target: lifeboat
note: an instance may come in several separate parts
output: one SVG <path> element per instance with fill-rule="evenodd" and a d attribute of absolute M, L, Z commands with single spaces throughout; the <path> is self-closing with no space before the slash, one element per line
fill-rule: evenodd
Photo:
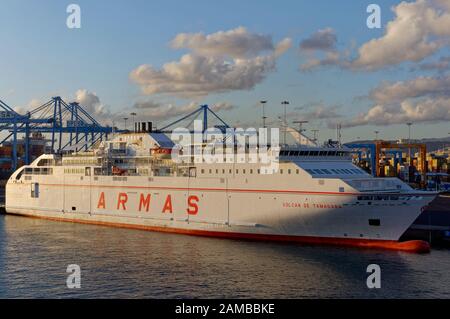
<path fill-rule="evenodd" d="M 150 150 L 150 154 L 155 157 L 160 158 L 170 158 L 171 154 L 171 148 L 155 148 Z"/>
<path fill-rule="evenodd" d="M 115 175 L 124 175 L 126 171 L 126 170 L 120 168 L 115 166 L 113 166 L 112 169 L 112 174 Z"/>

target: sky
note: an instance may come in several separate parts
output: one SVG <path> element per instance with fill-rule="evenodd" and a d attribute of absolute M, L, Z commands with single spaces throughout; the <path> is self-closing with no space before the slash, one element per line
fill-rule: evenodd
<path fill-rule="evenodd" d="M 379 131 L 379 138 L 388 139 L 406 138 L 408 134 L 407 122 L 413 122 L 412 138 L 449 137 L 450 129 L 450 0 L 391 1 L 387 0 L 323 1 L 290 0 L 164 1 L 124 1 L 0 0 L 2 15 L 0 22 L 0 39 L 2 46 L 0 57 L 0 99 L 21 113 L 47 102 L 53 96 L 61 96 L 68 102 L 77 101 L 106 124 L 124 125 L 122 119 L 134 111 L 139 119 L 153 121 L 159 127 L 206 103 L 231 125 L 261 127 L 262 110 L 257 101 L 267 100 L 266 111 L 270 125 L 277 126 L 283 113 L 281 101 L 288 100 L 288 121 L 308 120 L 306 134 L 319 129 L 319 141 L 335 137 L 335 126 L 341 124 L 343 141 L 375 138 L 375 131 Z M 65 10 L 71 2 L 80 6 L 81 28 L 68 29 L 66 22 L 69 15 Z M 373 3 L 380 7 L 381 28 L 367 27 L 367 6 Z"/>

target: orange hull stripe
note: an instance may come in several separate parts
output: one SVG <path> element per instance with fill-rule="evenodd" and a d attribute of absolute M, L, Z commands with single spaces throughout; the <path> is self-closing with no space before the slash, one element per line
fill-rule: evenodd
<path fill-rule="evenodd" d="M 31 215 L 16 213 L 12 213 L 15 215 L 22 215 L 28 217 L 57 221 L 96 225 L 133 229 L 162 232 L 189 235 L 223 238 L 234 239 L 242 239 L 263 241 L 286 242 L 292 242 L 319 245 L 324 245 L 343 246 L 364 248 L 392 250 L 416 253 L 426 253 L 430 252 L 430 246 L 427 242 L 419 240 L 414 240 L 402 242 L 387 240 L 354 239 L 350 238 L 334 238 L 322 237 L 300 236 L 278 235 L 221 232 L 202 230 L 196 230 L 175 228 L 154 226 L 138 225 L 132 224 L 85 220 Z"/>

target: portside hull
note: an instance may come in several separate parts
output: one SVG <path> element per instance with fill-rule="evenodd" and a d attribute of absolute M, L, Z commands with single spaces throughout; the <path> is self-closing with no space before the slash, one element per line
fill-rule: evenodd
<path fill-rule="evenodd" d="M 88 184 L 45 180 L 40 181 L 38 198 L 30 198 L 30 183 L 8 183 L 6 209 L 8 213 L 65 221 L 114 226 L 195 235 L 245 239 L 282 241 L 391 249 L 411 251 L 425 251 L 423 243 L 397 243 L 400 237 L 418 216 L 421 210 L 431 199 L 425 196 L 409 201 L 390 201 L 363 203 L 357 199 L 357 194 L 343 194 L 312 191 L 278 190 L 257 189 L 217 186 L 216 181 L 198 181 L 194 184 L 179 179 L 176 187 L 166 179 L 156 180 L 151 183 L 144 183 L 141 177 L 129 178 L 127 183 L 108 182 L 106 179 L 93 181 Z M 371 225 L 370 220 L 380 222 Z"/>
<path fill-rule="evenodd" d="M 175 228 L 164 226 L 151 226 L 142 224 L 126 223 L 122 223 L 111 221 L 103 221 L 93 218 L 82 218 L 75 216 L 56 217 L 52 214 L 23 212 L 11 213 L 10 214 L 56 221 L 105 226 L 150 231 L 170 233 L 217 238 L 246 240 L 294 243 L 335 246 L 354 247 L 370 249 L 377 249 L 401 251 L 415 253 L 428 253 L 430 250 L 430 246 L 427 242 L 419 240 L 412 240 L 404 242 L 400 242 L 391 240 L 382 240 L 364 239 L 317 237 L 305 236 L 275 235 L 270 234 L 242 233 L 231 231 L 189 229 L 185 228 Z"/>

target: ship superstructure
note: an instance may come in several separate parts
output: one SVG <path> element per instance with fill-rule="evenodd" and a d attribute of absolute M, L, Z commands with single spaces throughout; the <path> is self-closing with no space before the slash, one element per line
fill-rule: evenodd
<path fill-rule="evenodd" d="M 423 242 L 397 243 L 400 237 L 421 213 L 421 209 L 435 197 L 434 193 L 414 190 L 397 178 L 375 178 L 353 164 L 348 150 L 338 147 L 323 147 L 299 145 L 283 145 L 277 154 L 278 168 L 267 173 L 267 166 L 260 163 L 238 163 L 234 160 L 211 164 L 203 161 L 174 161 L 171 153 L 175 144 L 166 134 L 155 132 L 133 132 L 116 135 L 112 140 L 103 142 L 91 151 L 63 155 L 49 154 L 40 156 L 30 165 L 22 167 L 11 176 L 6 186 L 6 209 L 8 213 L 60 220 L 207 236 L 345 245 L 421 251 L 429 249 Z"/>

